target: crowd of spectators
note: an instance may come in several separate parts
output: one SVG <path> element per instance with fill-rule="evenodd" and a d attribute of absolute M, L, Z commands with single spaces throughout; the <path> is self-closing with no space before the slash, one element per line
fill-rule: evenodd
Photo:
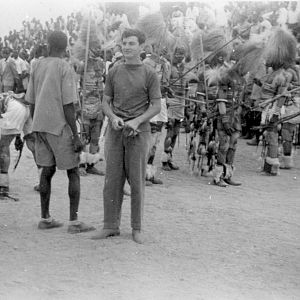
<path fill-rule="evenodd" d="M 31 21 L 25 20 L 22 23 L 22 29 L 19 31 L 14 30 L 9 32 L 8 34 L 2 38 L 0 36 L 0 50 L 4 49 L 8 49 L 19 52 L 22 50 L 24 50 L 33 57 L 34 56 L 32 52 L 33 50 L 37 50 L 38 46 L 46 44 L 48 35 L 50 31 L 56 30 L 60 30 L 67 34 L 69 38 L 69 43 L 72 44 L 77 38 L 80 27 L 80 23 L 82 19 L 82 15 L 79 11 L 78 13 L 71 13 L 65 20 L 61 15 L 54 20 L 52 17 L 49 21 L 46 21 L 43 25 L 37 18 L 33 18 Z"/>
<path fill-rule="evenodd" d="M 164 2 L 160 3 L 160 10 L 171 32 L 175 30 L 179 25 L 188 28 L 191 23 L 192 25 L 205 30 L 215 26 L 222 26 L 231 29 L 232 34 L 240 34 L 247 28 L 252 25 L 251 31 L 246 32 L 245 38 L 249 38 L 249 34 L 254 33 L 258 33 L 269 29 L 273 26 L 287 27 L 293 31 L 299 40 L 300 8 L 297 1 L 287 2 L 251 2 L 237 2 L 229 2 L 224 6 L 220 5 L 215 7 L 211 6 L 209 2 Z M 44 56 L 46 52 L 46 43 L 49 32 L 53 30 L 60 30 L 67 34 L 70 48 L 74 45 L 79 36 L 80 26 L 84 15 L 80 12 L 73 12 L 64 19 L 61 15 L 55 19 L 52 18 L 43 24 L 36 18 L 30 20 L 24 20 L 20 31 L 12 30 L 5 36 L 0 38 L 0 58 L 15 60 L 16 69 L 21 81 L 25 83 L 29 73 L 30 63 L 39 57 Z M 106 35 L 105 39 L 115 41 L 105 48 L 108 52 L 107 58 L 111 59 L 111 54 L 116 54 L 115 59 L 120 58 L 121 54 L 120 50 L 113 49 L 118 47 L 116 40 L 123 28 L 133 25 L 137 19 L 137 15 L 132 14 L 132 6 L 128 5 L 128 12 L 125 3 L 119 11 L 114 5 L 111 9 L 104 10 L 100 3 L 94 14 L 96 17 L 98 26 L 106 29 Z M 0 65 L 0 75 L 3 76 L 3 61 Z"/>

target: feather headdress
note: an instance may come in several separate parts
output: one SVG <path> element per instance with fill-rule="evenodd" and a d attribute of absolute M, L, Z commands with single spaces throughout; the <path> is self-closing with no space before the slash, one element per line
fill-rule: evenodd
<path fill-rule="evenodd" d="M 146 35 L 146 39 L 147 43 L 155 45 L 159 48 L 167 48 L 170 53 L 174 48 L 176 41 L 176 39 L 169 31 L 161 13 L 154 13 L 152 14 L 148 14 L 143 17 L 137 21 L 135 27 L 140 30 Z"/>
<path fill-rule="evenodd" d="M 215 29 L 208 32 L 200 32 L 195 33 L 192 40 L 191 47 L 192 58 L 194 61 L 198 61 L 202 58 L 206 57 L 218 49 L 219 49 L 227 43 L 226 38 L 224 32 L 220 29 Z M 218 55 L 227 56 L 229 52 L 229 48 L 225 47 L 220 50 L 216 55 Z M 209 61 L 210 61 L 214 58 L 210 56 Z M 202 46 L 203 48 L 203 55 L 201 52 Z"/>
<path fill-rule="evenodd" d="M 79 37 L 74 46 L 73 52 L 75 57 L 81 61 L 85 59 L 85 55 L 88 36 L 88 25 L 89 21 L 88 17 L 84 17 L 82 21 L 79 33 Z M 101 43 L 100 45 L 100 40 L 97 33 L 97 25 L 95 19 L 91 18 L 90 22 L 89 43 L 89 49 L 100 49 Z"/>
<path fill-rule="evenodd" d="M 289 66 L 294 63 L 296 56 L 296 49 L 297 43 L 295 37 L 288 31 L 281 29 L 276 29 L 271 35 L 269 39 L 266 44 L 265 50 L 263 54 L 266 60 L 266 64 L 274 69 L 285 68 Z"/>
<path fill-rule="evenodd" d="M 135 27 L 143 32 L 146 36 L 146 43 L 150 44 L 155 45 L 157 50 L 166 49 L 170 55 L 174 55 L 173 54 L 176 48 L 184 48 L 185 50 L 186 56 L 190 56 L 190 51 L 189 38 L 185 31 L 184 27 L 176 27 L 174 31 L 171 33 L 168 28 L 167 24 L 165 22 L 161 13 L 152 13 L 145 16 L 138 20 Z"/>
<path fill-rule="evenodd" d="M 217 67 L 210 69 L 207 70 L 205 74 L 205 78 L 207 81 L 208 86 L 215 85 L 222 83 L 227 80 L 228 76 L 228 68 L 224 66 L 220 66 L 222 67 Z"/>
<path fill-rule="evenodd" d="M 204 51 L 210 52 L 208 51 L 214 51 L 218 49 L 226 43 L 226 38 L 223 32 L 223 30 L 217 29 L 212 30 L 212 31 L 204 33 L 203 37 L 203 41 Z"/>
<path fill-rule="evenodd" d="M 255 73 L 255 72 L 259 66 L 260 67 L 263 62 L 263 57 L 264 45 L 260 42 L 250 41 L 246 43 L 241 45 L 237 48 L 235 52 L 235 56 L 236 64 L 231 68 L 230 72 L 236 72 L 239 76 L 243 77 L 244 76 L 248 73 Z"/>

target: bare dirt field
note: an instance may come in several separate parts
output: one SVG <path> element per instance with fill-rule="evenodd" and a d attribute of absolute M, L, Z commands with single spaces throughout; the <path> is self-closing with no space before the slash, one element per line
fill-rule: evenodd
<path fill-rule="evenodd" d="M 130 218 L 130 197 L 124 197 L 121 236 L 101 241 L 90 240 L 92 233 L 72 235 L 67 233 L 68 216 L 67 177 L 65 172 L 57 171 L 53 179 L 51 209 L 53 217 L 65 223 L 64 227 L 47 231 L 37 230 L 40 213 L 39 194 L 32 190 L 37 181 L 37 174 L 31 154 L 26 147 L 16 172 L 10 172 L 11 190 L 21 201 L 0 200 L 0 299 L 43 299 L 166 300 L 227 300 L 261 299 L 284 300 L 300 299 L 300 149 L 296 150 L 295 157 L 296 168 L 289 170 L 282 170 L 279 177 L 262 176 L 258 171 L 260 164 L 259 159 L 261 148 L 247 146 L 245 140 L 240 139 L 237 153 L 235 178 L 244 184 L 239 187 L 220 188 L 210 184 L 211 178 L 192 176 L 186 159 L 185 144 L 185 135 L 181 134 L 179 147 L 176 146 L 175 157 L 180 167 L 179 171 L 166 172 L 158 171 L 165 184 L 158 186 L 146 187 L 146 196 L 144 218 L 145 245 L 135 244 L 131 239 Z M 79 215 L 82 220 L 101 229 L 103 217 L 102 190 L 104 178 L 90 175 L 81 179 L 82 193 Z M 155 164 L 159 166 L 160 147 Z M 12 163 L 17 153 L 12 149 Z M 104 169 L 104 163 L 99 163 L 97 167 Z"/>

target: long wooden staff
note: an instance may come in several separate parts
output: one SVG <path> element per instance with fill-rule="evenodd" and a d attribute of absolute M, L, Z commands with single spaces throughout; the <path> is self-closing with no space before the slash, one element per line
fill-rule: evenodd
<path fill-rule="evenodd" d="M 84 117 L 83 110 L 85 105 L 86 97 L 86 81 L 87 67 L 89 55 L 89 48 L 90 36 L 91 18 L 91 11 L 89 11 L 88 21 L 87 36 L 85 54 L 84 70 L 83 79 L 83 93 L 81 109 L 81 137 L 83 141 L 83 136 L 84 126 L 83 128 L 84 121 Z"/>
<path fill-rule="evenodd" d="M 279 98 L 287 95 L 286 94 L 286 93 L 282 93 L 284 94 L 280 94 L 274 97 L 263 102 L 262 102 L 256 106 L 250 109 L 253 110 L 259 108 L 265 107 L 266 106 L 271 103 L 275 101 Z M 299 91 L 300 89 L 300 87 L 296 87 L 298 88 L 295 88 L 291 90 L 287 91 L 287 93 L 293 93 Z"/>
<path fill-rule="evenodd" d="M 275 126 L 274 127 L 278 125 L 288 121 L 299 116 L 300 115 L 300 111 L 299 111 L 295 113 L 284 117 L 278 120 L 278 122 L 277 122 L 273 125 L 271 126 Z M 270 124 L 263 124 L 265 125 L 255 126 L 250 129 L 256 130 L 261 129 L 265 129 L 270 127 Z"/>
<path fill-rule="evenodd" d="M 179 80 L 193 70 L 208 59 L 208 58 L 217 54 L 220 50 L 224 48 L 239 37 L 239 35 L 243 34 L 243 33 L 248 31 L 253 25 L 253 24 L 249 26 L 249 27 L 244 30 L 234 38 L 233 38 L 229 41 L 211 53 L 201 60 L 194 66 L 188 70 L 183 74 L 171 83 L 171 85 L 173 85 Z"/>
<path fill-rule="evenodd" d="M 208 104 L 208 91 L 206 79 L 205 65 L 205 61 L 203 61 L 202 66 L 203 72 L 203 76 L 205 92 L 206 107 L 204 108 L 207 108 Z M 197 166 L 198 172 L 202 172 L 204 157 L 204 155 L 202 154 L 198 156 L 198 161 Z M 201 57 L 205 56 L 204 55 L 203 42 L 202 35 L 201 33 L 200 40 L 201 44 L 200 45 Z M 208 145 L 208 141 L 205 140 L 205 144 Z M 207 150 L 207 145 L 206 148 L 205 150 Z"/>

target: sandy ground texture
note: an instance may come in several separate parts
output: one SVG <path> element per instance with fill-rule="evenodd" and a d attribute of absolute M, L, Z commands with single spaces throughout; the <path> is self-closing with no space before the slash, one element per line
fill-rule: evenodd
<path fill-rule="evenodd" d="M 10 172 L 12 193 L 21 201 L 0 200 L 0 299 L 64 299 L 145 300 L 225 300 L 262 299 L 285 300 L 300 299 L 300 149 L 295 152 L 296 167 L 291 170 L 282 170 L 278 177 L 263 176 L 258 171 L 261 163 L 259 159 L 261 148 L 247 146 L 245 140 L 240 139 L 237 153 L 235 178 L 244 184 L 239 187 L 220 188 L 210 184 L 211 178 L 195 176 L 189 169 L 185 148 L 185 134 L 181 134 L 179 146 L 176 146 L 175 157 L 180 167 L 180 171 L 164 172 L 158 167 L 158 173 L 164 184 L 146 188 L 144 222 L 145 244 L 141 245 L 132 242 L 130 224 L 130 197 L 124 198 L 121 236 L 99 241 L 91 240 L 92 232 L 73 235 L 67 233 L 68 215 L 67 179 L 65 171 L 57 171 L 53 179 L 51 209 L 52 216 L 65 223 L 65 227 L 44 231 L 36 229 L 40 214 L 39 194 L 32 190 L 37 181 L 37 174 L 31 154 L 26 147 L 16 172 Z M 80 208 L 80 219 L 101 229 L 103 219 L 102 192 L 104 177 L 90 175 L 81 178 L 82 194 Z M 159 165 L 159 157 L 162 150 L 160 145 L 156 165 Z M 12 149 L 12 164 L 17 153 Z M 104 163 L 99 163 L 97 167 L 104 169 Z"/>

